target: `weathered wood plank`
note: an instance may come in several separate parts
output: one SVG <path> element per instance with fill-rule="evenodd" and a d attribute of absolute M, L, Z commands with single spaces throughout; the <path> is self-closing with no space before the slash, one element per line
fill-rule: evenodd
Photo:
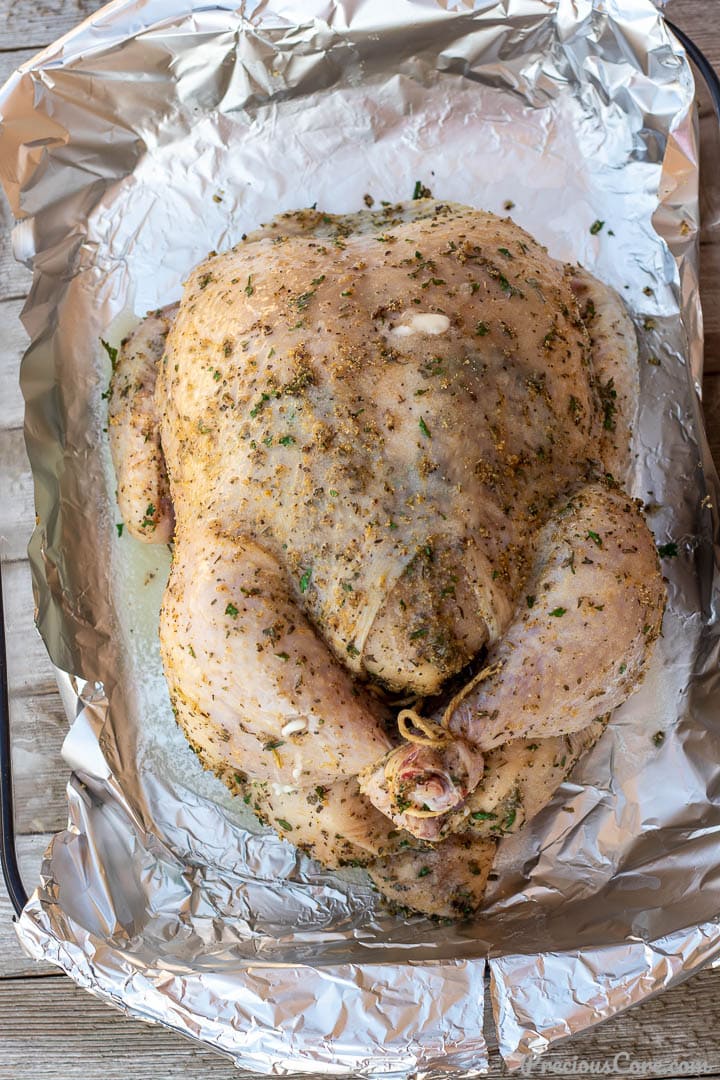
<path fill-rule="evenodd" d="M 29 978 L 0 983 L 0 1080 L 17 1080 L 42 1076 L 67 1080 L 126 1080 L 129 1073 L 136 1080 L 234 1080 L 238 1075 L 230 1062 L 208 1051 L 196 1047 L 174 1033 L 129 1020 L 77 988 L 68 979 L 34 979 Z"/>
<path fill-rule="evenodd" d="M 24 695 L 40 695 L 56 692 L 56 683 L 53 670 L 43 642 L 34 625 L 34 604 L 32 595 L 29 563 L 23 561 L 3 564 L 3 590 L 5 614 L 6 643 L 10 693 L 12 697 Z"/>
<path fill-rule="evenodd" d="M 34 522 L 34 509 L 33 490 L 29 464 L 26 454 L 22 430 L 17 428 L 10 431 L 0 431 L 0 475 L 2 479 L 3 497 L 0 501 L 0 553 L 5 560 L 23 560 L 26 556 L 27 546 Z M 4 384 L 0 380 L 0 389 Z"/>
<path fill-rule="evenodd" d="M 9 205 L 0 187 L 0 300 L 12 297 L 22 297 L 28 293 L 31 282 L 31 272 L 16 261 L 13 255 L 9 231 L 12 225 L 13 220 Z"/>
<path fill-rule="evenodd" d="M 0 39 L 0 87 L 4 84 L 14 71 L 36 54 L 38 50 L 36 48 L 26 47 L 10 50 L 5 50 L 2 46 L 2 39 Z M 23 7 L 27 7 L 30 5 L 24 4 L 15 4 L 21 11 Z"/>
<path fill-rule="evenodd" d="M 705 371 L 710 372 L 720 371 L 720 234 L 717 242 L 700 244 L 700 271 L 701 297 L 705 334 Z"/>
<path fill-rule="evenodd" d="M 720 473 L 720 373 L 707 375 L 703 381 L 703 409 L 708 440 L 716 467 Z"/>
<path fill-rule="evenodd" d="M 12 252 L 9 230 L 13 220 L 5 195 L 0 187 L 0 300 L 10 297 L 21 297 L 27 294 L 30 284 L 31 276 L 28 270 L 15 261 Z M 4 84 L 16 68 L 34 55 L 37 49 L 25 48 L 17 51 L 0 51 L 0 87 Z M 3 13 L 0 9 L 0 49 L 3 49 Z M 10 4 L 21 11 L 25 10 L 28 4 L 14 4 L 10 0 Z"/>
<path fill-rule="evenodd" d="M 20 947 L 13 925 L 14 911 L 0 878 L 0 980 L 12 977 L 44 975 L 58 971 L 49 964 L 40 963 L 29 958 Z M 39 834 L 31 836 L 19 836 L 17 846 L 17 851 L 22 879 L 29 893 L 33 890 L 38 879 L 43 855 L 52 836 Z M 3 983 L 0 981 L 0 999 L 3 994 Z"/>
<path fill-rule="evenodd" d="M 0 337 L 0 382 L 2 407 L 0 409 L 0 432 L 16 429 L 22 426 L 24 414 L 24 404 L 19 385 L 19 372 L 21 359 L 29 341 L 28 337 L 20 320 L 20 315 L 24 300 L 0 300 L 0 326 L 2 330 Z"/>
<path fill-rule="evenodd" d="M 666 7 L 667 17 L 688 35 L 701 49 L 716 68 L 720 67 L 720 33 L 718 27 L 718 13 L 713 9 L 715 5 L 707 3 L 707 0 L 669 0 Z"/>
<path fill-rule="evenodd" d="M 62 746 L 69 724 L 56 687 L 50 693 L 15 695 L 10 699 L 10 714 L 12 738 L 13 770 L 16 830 L 18 834 L 41 834 L 57 832 L 65 827 L 67 822 L 67 802 L 65 790 L 71 772 L 61 757 Z M 2 966 L 2 957 L 0 953 L 0 971 Z"/>
<path fill-rule="evenodd" d="M 19 3 L 15 0 L 0 0 L 0 24 L 3 28 L 0 47 L 8 50 L 32 48 L 39 50 L 66 33 L 101 6 L 99 0 L 38 0 L 31 4 Z"/>

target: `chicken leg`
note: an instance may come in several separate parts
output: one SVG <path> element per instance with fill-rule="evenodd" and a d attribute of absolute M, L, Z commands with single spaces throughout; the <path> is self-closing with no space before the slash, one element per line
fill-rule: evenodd
<path fill-rule="evenodd" d="M 659 635 L 664 605 L 664 592 L 654 541 L 634 502 L 622 490 L 593 482 L 560 501 L 550 521 L 537 537 L 535 564 L 511 624 L 501 641 L 489 653 L 485 669 L 455 696 L 443 713 L 429 724 L 422 751 L 419 755 L 416 735 L 361 777 L 361 790 L 398 825 L 425 839 L 440 839 L 449 814 L 462 804 L 482 774 L 482 754 L 519 737 L 536 738 L 574 733 L 620 705 L 636 687 L 646 667 L 653 641 Z"/>
<path fill-rule="evenodd" d="M 391 747 L 382 725 L 380 703 L 355 683 L 350 674 L 337 662 L 290 594 L 287 576 L 276 560 L 256 543 L 244 537 L 229 536 L 205 523 L 188 523 L 177 528 L 172 572 L 161 610 L 160 637 L 163 664 L 176 716 L 191 744 L 204 747 L 211 756 L 222 757 L 235 772 L 284 785 L 301 786 L 333 782 L 353 776 Z"/>

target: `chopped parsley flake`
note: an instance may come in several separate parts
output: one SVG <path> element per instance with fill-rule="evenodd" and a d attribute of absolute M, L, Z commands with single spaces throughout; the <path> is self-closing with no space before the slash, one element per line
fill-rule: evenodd
<path fill-rule="evenodd" d="M 489 327 L 485 322 L 481 321 L 476 324 L 475 332 L 476 336 L 486 336 L 489 332 Z"/>
<path fill-rule="evenodd" d="M 252 275 L 249 275 L 247 281 L 246 285 L 244 289 L 245 294 L 249 297 L 253 295 L 254 291 L 254 287 L 252 283 Z"/>
<path fill-rule="evenodd" d="M 250 411 L 251 418 L 255 418 L 264 406 L 267 401 L 271 400 L 272 396 L 276 398 L 280 397 L 280 391 L 274 391 L 273 393 L 263 392 L 259 400 Z"/>
<path fill-rule="evenodd" d="M 303 573 L 299 582 L 300 592 L 305 593 L 309 585 L 311 579 L 312 573 L 312 568 L 307 568 Z"/>
<path fill-rule="evenodd" d="M 601 537 L 598 533 L 591 530 L 588 530 L 586 538 L 591 540 L 599 547 L 603 546 Z"/>
<path fill-rule="evenodd" d="M 429 631 L 427 627 L 422 627 L 417 630 L 413 631 L 409 636 L 410 640 L 414 640 L 418 639 L 427 635 Z"/>
<path fill-rule="evenodd" d="M 110 360 L 111 364 L 112 370 L 115 371 L 117 364 L 118 349 L 112 346 L 106 341 L 100 337 L 100 343 L 106 352 Z"/>
<path fill-rule="evenodd" d="M 533 595 L 526 595 L 527 606 L 529 609 L 533 608 L 537 598 Z"/>
<path fill-rule="evenodd" d="M 277 739 L 275 740 L 271 740 L 263 745 L 263 751 L 272 751 L 277 749 L 285 745 L 284 740 Z"/>
<path fill-rule="evenodd" d="M 478 821 L 493 820 L 497 818 L 497 814 L 493 812 L 485 811 L 476 811 L 470 813 L 471 819 Z"/>
<path fill-rule="evenodd" d="M 232 603 L 228 603 L 225 610 L 225 615 L 235 618 L 239 612 L 236 606 Z"/>
<path fill-rule="evenodd" d="M 676 542 L 670 542 L 658 546 L 658 553 L 661 558 L 672 558 L 678 556 L 678 547 Z"/>
<path fill-rule="evenodd" d="M 419 180 L 415 182 L 413 193 L 413 200 L 425 198 L 432 198 L 432 194 L 429 188 L 420 181 Z"/>
<path fill-rule="evenodd" d="M 590 227 L 590 231 L 591 235 L 597 235 L 601 231 L 605 224 L 605 222 L 601 220 L 595 220 Z"/>
<path fill-rule="evenodd" d="M 285 819 L 281 818 L 276 819 L 278 825 L 286 831 L 292 831 L 293 826 Z"/>
<path fill-rule="evenodd" d="M 141 522 L 141 529 L 149 528 L 153 529 L 156 527 L 156 523 L 154 519 L 156 512 L 156 508 L 153 503 L 149 503 L 146 509 L 144 518 Z"/>
<path fill-rule="evenodd" d="M 296 441 L 292 435 L 285 435 L 278 440 L 280 445 L 287 446 L 292 444 Z"/>
<path fill-rule="evenodd" d="M 305 311 L 307 308 L 312 298 L 315 294 L 314 290 L 309 290 L 301 294 L 291 300 L 292 305 L 293 303 L 298 311 Z M 297 326 L 302 325 L 299 322 Z"/>
<path fill-rule="evenodd" d="M 118 537 L 122 537 L 124 527 L 124 523 L 117 523 L 115 527 L 116 527 Z"/>
<path fill-rule="evenodd" d="M 603 429 L 613 431 L 615 430 L 615 414 L 617 409 L 616 404 L 617 393 L 614 387 L 614 379 L 610 378 L 606 384 L 599 384 L 599 392 L 603 414 Z"/>
<path fill-rule="evenodd" d="M 565 614 L 567 609 L 561 606 L 556 608 L 548 614 L 552 617 L 561 617 Z"/>
<path fill-rule="evenodd" d="M 419 420 L 419 428 L 423 435 L 427 438 L 431 438 L 431 434 L 429 429 L 422 415 Z"/>
<path fill-rule="evenodd" d="M 431 873 L 431 869 L 427 866 L 423 866 L 418 872 L 418 878 L 423 878 Z"/>

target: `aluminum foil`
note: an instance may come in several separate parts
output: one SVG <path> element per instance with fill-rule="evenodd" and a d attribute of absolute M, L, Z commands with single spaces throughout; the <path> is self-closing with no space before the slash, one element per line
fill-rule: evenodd
<path fill-rule="evenodd" d="M 193 0 L 116 0 L 20 70 L 1 94 L 0 173 L 17 218 L 15 251 L 35 272 L 23 319 L 33 340 L 21 368 L 39 523 L 30 546 L 40 629 L 56 666 L 73 723 L 64 750 L 71 767 L 68 829 L 56 837 L 17 929 L 25 948 L 131 1015 L 166 1024 L 229 1055 L 240 1067 L 256 1072 L 447 1076 L 486 1069 L 483 1004 L 487 963 L 501 1052 L 511 1065 L 689 975 L 720 955 L 720 695 L 718 689 L 717 484 L 700 418 L 702 332 L 697 283 L 698 171 L 692 77 L 686 58 L 650 0 L 394 0 L 250 0 L 242 6 Z M 639 327 L 643 411 L 636 435 L 635 493 L 646 501 L 658 544 L 677 544 L 677 557 L 664 560 L 670 602 L 652 671 L 545 811 L 519 833 L 503 840 L 488 910 L 473 923 L 448 925 L 390 914 L 359 871 L 333 876 L 248 819 L 214 778 L 203 773 L 174 724 L 158 657 L 157 618 L 169 555 L 120 536 L 105 429 L 109 362 L 98 339 L 114 344 L 143 312 L 178 298 L 183 277 L 210 249 L 221 250 L 279 211 L 311 204 L 337 213 L 361 208 L 365 193 L 390 201 L 409 198 L 418 179 L 439 197 L 511 214 L 561 258 L 577 260 L 621 291 Z"/>

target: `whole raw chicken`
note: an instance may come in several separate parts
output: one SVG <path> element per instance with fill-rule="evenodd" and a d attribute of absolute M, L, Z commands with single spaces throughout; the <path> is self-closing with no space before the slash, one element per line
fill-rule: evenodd
<path fill-rule="evenodd" d="M 387 897 L 430 914 L 468 915 L 481 905 L 498 838 L 517 828 L 546 803 L 612 711 L 637 687 L 660 629 L 665 596 L 653 538 L 626 489 L 631 429 L 637 405 L 637 354 L 634 329 L 617 295 L 578 268 L 561 265 L 513 221 L 457 205 L 421 200 L 344 217 L 309 211 L 284 214 L 228 252 L 211 256 L 190 274 L 180 305 L 153 313 L 124 341 L 112 382 L 110 428 L 121 510 L 131 534 L 147 542 L 174 542 L 173 564 L 160 619 L 162 657 L 173 707 L 192 747 L 266 821 L 327 866 L 364 865 Z"/>

